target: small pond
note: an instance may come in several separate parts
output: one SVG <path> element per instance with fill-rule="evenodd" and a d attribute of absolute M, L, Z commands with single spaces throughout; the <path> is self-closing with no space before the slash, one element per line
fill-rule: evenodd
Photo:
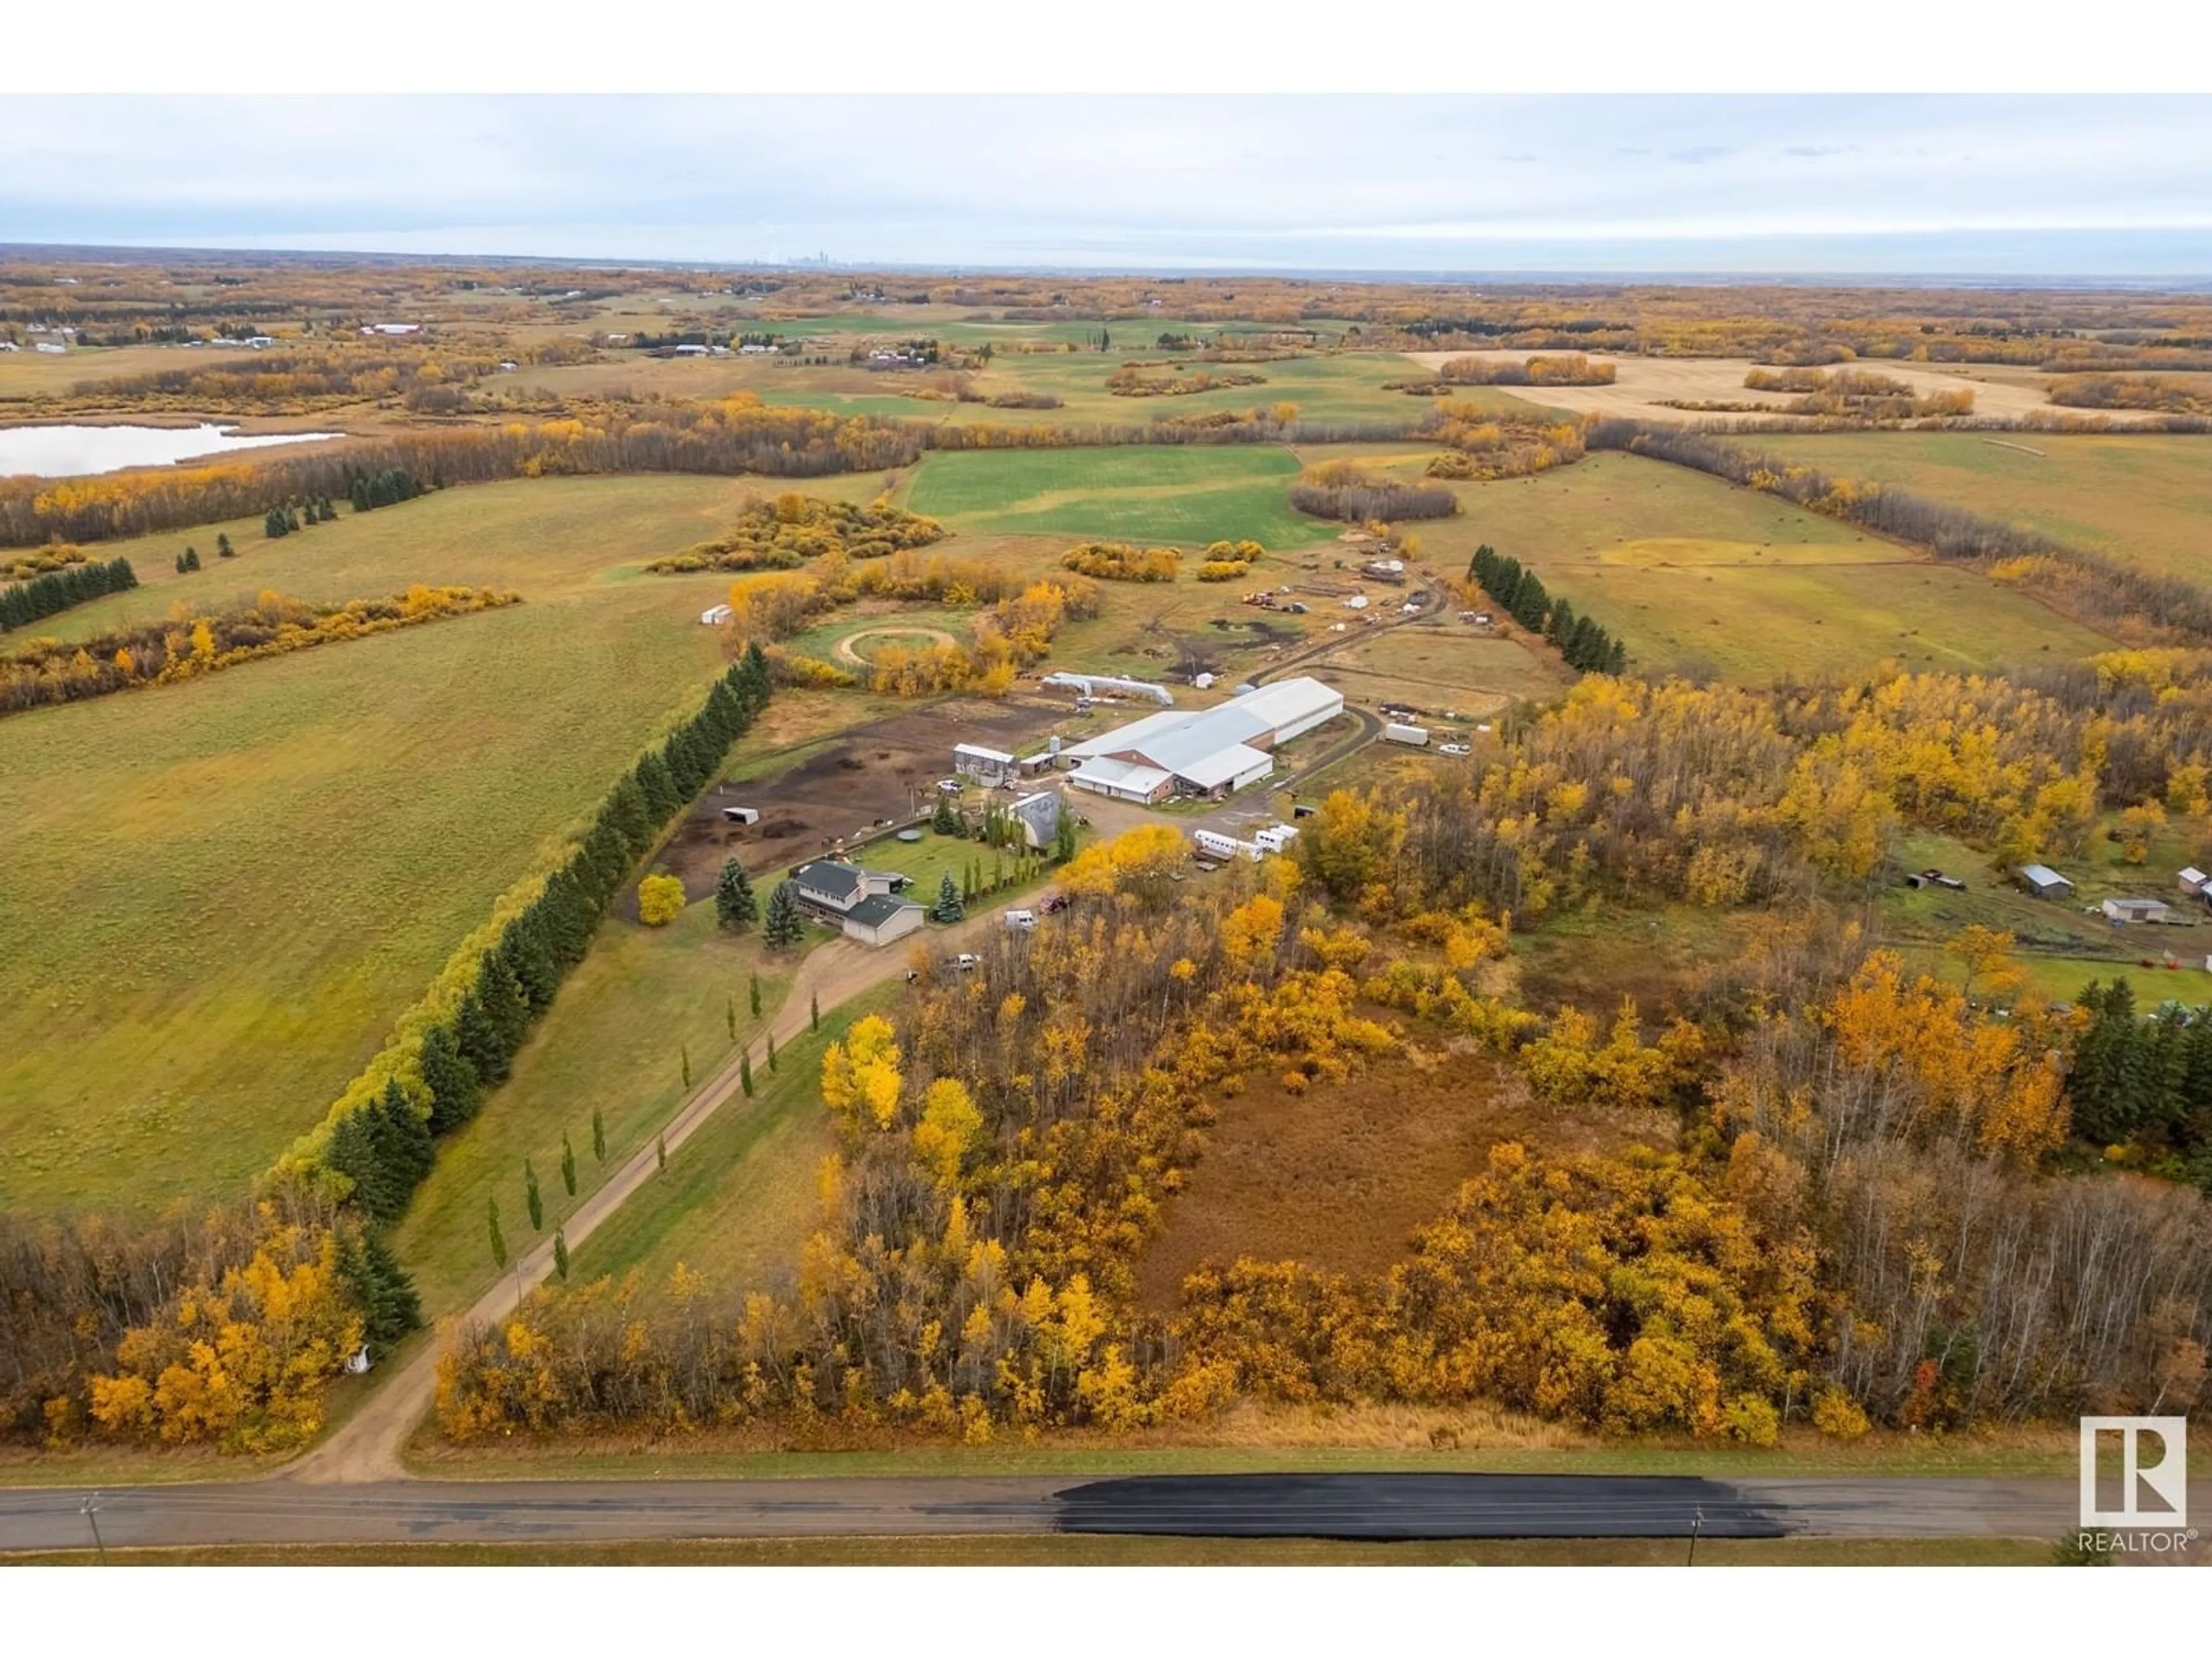
<path fill-rule="evenodd" d="M 136 467 L 164 465 L 179 461 L 276 445 L 331 440 L 345 434 L 328 432 L 245 434 L 230 427 L 207 423 L 190 427 L 68 424 L 0 428 L 0 477 L 26 474 L 50 477 L 76 477 Z"/>

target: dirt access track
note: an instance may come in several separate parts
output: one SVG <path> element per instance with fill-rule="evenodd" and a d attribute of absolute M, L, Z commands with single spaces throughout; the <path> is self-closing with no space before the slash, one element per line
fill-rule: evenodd
<path fill-rule="evenodd" d="M 735 854 L 753 877 L 782 870 L 883 826 L 933 809 L 935 781 L 953 774 L 953 745 L 969 742 L 1014 753 L 1031 746 L 1038 736 L 1068 716 L 1066 703 L 955 698 L 860 726 L 820 746 L 810 746 L 793 767 L 708 790 L 672 839 L 660 860 L 684 882 L 687 898 L 708 896 L 724 860 Z M 750 826 L 726 821 L 721 809 L 737 805 L 757 808 L 762 819 Z"/>
<path fill-rule="evenodd" d="M 1785 413 L 1791 394 L 1754 392 L 1745 387 L 1745 376 L 1758 365 L 1743 358 L 1662 358 L 1600 355 L 1592 360 L 1613 363 L 1617 374 L 1614 384 L 1592 386 L 1508 386 L 1498 388 L 1534 404 L 1589 415 L 1630 418 L 1657 423 L 1739 422 L 1772 419 Z M 1863 370 L 1908 382 L 1923 394 L 1965 390 L 1974 393 L 1973 415 L 2016 420 L 2032 414 L 2078 418 L 2085 414 L 2102 415 L 2116 426 L 2136 423 L 2126 412 L 2065 410 L 2045 400 L 2041 386 L 1978 374 L 1974 365 L 1938 366 L 1881 360 L 1864 360 L 1826 368 Z M 1532 356 L 1564 354 L 1493 350 L 1405 353 L 1413 362 L 1433 371 L 1448 360 L 1470 356 L 1497 362 L 1522 362 Z M 1698 410 L 1672 407 L 1669 399 L 1692 403 L 1758 403 L 1770 406 L 1763 411 Z"/>
<path fill-rule="evenodd" d="M 921 640 L 934 647 L 950 646 L 957 644 L 951 635 L 939 629 L 917 626 L 887 626 L 861 629 L 837 640 L 832 648 L 832 654 L 839 660 L 853 667 L 867 668 L 870 661 L 855 648 L 859 641 L 873 638 L 886 637 L 907 641 Z"/>

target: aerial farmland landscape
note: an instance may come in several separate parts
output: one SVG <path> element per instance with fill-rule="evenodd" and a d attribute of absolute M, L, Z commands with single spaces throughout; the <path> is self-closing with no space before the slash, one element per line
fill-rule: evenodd
<path fill-rule="evenodd" d="M 821 160 L 805 218 L 699 183 L 726 236 L 611 215 L 582 130 L 658 179 L 702 131 L 743 151 L 807 100 L 633 100 L 619 106 L 453 97 L 394 100 L 390 138 L 425 180 L 454 157 L 419 234 L 295 227 L 278 185 L 201 179 L 214 111 L 383 214 L 360 140 L 276 100 L 116 105 L 83 155 L 137 153 L 185 209 L 100 173 L 68 195 L 0 163 L 0 1563 L 546 1566 L 2204 1565 L 2185 1436 L 2212 1401 L 2212 240 L 2075 242 L 2067 213 L 2012 241 L 1689 241 L 1441 242 L 1468 179 L 1418 178 L 1428 216 L 1335 242 L 1419 100 L 1350 99 L 1342 179 L 1292 143 L 1321 199 L 1305 219 L 1142 217 L 1117 149 L 1134 115 L 1086 103 L 1042 180 L 953 123 L 991 198 L 902 217 Z M 2020 100 L 1691 100 L 1624 111 L 1573 98 L 1419 102 L 1422 121 L 1626 198 L 1710 167 L 1754 198 L 1773 167 L 1826 166 L 1850 200 L 1936 188 L 1869 133 L 1978 134 L 1953 210 L 2030 175 Z M 2181 97 L 2111 134 L 2177 202 L 2203 205 L 2160 122 L 2212 137 L 2212 105 Z M 68 97 L 0 101 L 19 135 L 91 132 Z M 1058 200 L 1079 174 L 1135 226 L 1121 243 Z"/>

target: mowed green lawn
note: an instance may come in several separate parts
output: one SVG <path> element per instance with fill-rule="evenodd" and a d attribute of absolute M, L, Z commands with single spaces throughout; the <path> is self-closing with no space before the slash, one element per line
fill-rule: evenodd
<path fill-rule="evenodd" d="M 2111 640 L 1968 569 L 1938 563 L 1842 524 L 1686 469 L 1610 453 L 1531 478 L 1459 485 L 1462 515 L 1418 527 L 1431 561 L 1455 568 L 1484 541 L 1534 567 L 1553 595 L 1565 597 L 1626 639 L 1637 672 L 1700 672 L 1747 684 L 1860 672 L 1887 658 L 1916 668 L 1990 668 L 2078 658 L 2112 647 Z"/>
<path fill-rule="evenodd" d="M 1747 443 L 1792 462 L 1930 496 L 2009 522 L 2026 524 L 2081 548 L 2102 551 L 2154 572 L 2212 586 L 2212 435 L 2055 435 L 2038 433 L 1897 432 L 1760 435 Z"/>
<path fill-rule="evenodd" d="M 0 1206 L 42 1208 L 233 1195 L 320 1114 L 491 902 L 591 809 L 641 746 L 691 707 L 721 663 L 720 641 L 695 617 L 724 580 L 630 578 L 607 569 L 683 547 L 719 523 L 743 489 L 731 480 L 647 477 L 532 482 L 457 489 L 270 544 L 238 539 L 245 555 L 190 578 L 209 593 L 269 586 L 323 598 L 391 590 L 413 580 L 487 581 L 520 590 L 525 605 L 236 668 L 209 678 L 0 720 Z M 100 602 L 88 611 L 165 611 L 180 578 Z"/>
<path fill-rule="evenodd" d="M 1288 506 L 1287 492 L 1300 467 L 1290 452 L 1275 446 L 1133 446 L 1127 447 L 933 453 L 910 477 L 905 503 L 914 510 L 943 519 L 964 532 L 1048 533 L 1144 543 L 1202 544 L 1220 538 L 1254 538 L 1270 549 L 1311 544 L 1332 538 L 1339 528 L 1303 517 Z"/>
<path fill-rule="evenodd" d="M 895 1004 L 905 988 L 895 981 L 823 1014 L 821 1030 L 803 1033 L 778 1052 L 778 1071 L 756 1070 L 757 1097 L 732 1099 L 669 1157 L 665 1175 L 607 1219 L 574 1254 L 572 1278 L 580 1280 L 635 1273 L 647 1301 L 664 1300 L 678 1265 L 700 1278 L 705 1288 L 721 1292 L 775 1287 L 796 1264 L 803 1241 L 819 1218 L 818 1174 L 823 1159 L 836 1149 L 836 1134 L 820 1094 L 821 1056 L 858 1018 Z"/>
<path fill-rule="evenodd" d="M 683 1068 L 688 1053 L 693 1085 L 702 1085 L 734 1057 L 737 1042 L 754 1042 L 782 1006 L 796 958 L 766 956 L 755 933 L 728 934 L 719 930 L 712 902 L 700 901 L 664 930 L 611 916 L 518 1058 L 512 1078 L 489 1096 L 478 1116 L 441 1146 L 438 1164 L 410 1206 L 394 1242 L 433 1318 L 456 1311 L 497 1273 L 489 1250 L 486 1201 L 496 1198 L 509 1250 L 517 1255 L 545 1235 L 530 1228 L 522 1162 L 535 1164 L 545 1208 L 545 1233 L 664 1127 L 687 1096 Z M 576 1152 L 579 1198 L 568 1199 L 559 1174 L 562 1133 Z M 604 1165 L 592 1150 L 591 1118 L 601 1112 L 608 1146 Z M 749 979 L 761 975 L 762 1015 L 750 1013 Z"/>

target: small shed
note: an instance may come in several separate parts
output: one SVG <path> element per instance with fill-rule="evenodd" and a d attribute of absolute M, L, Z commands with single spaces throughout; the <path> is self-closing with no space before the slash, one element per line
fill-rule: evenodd
<path fill-rule="evenodd" d="M 1041 791 L 1020 796 L 1008 809 L 1010 815 L 1022 826 L 1026 845 L 1032 850 L 1041 850 L 1054 845 L 1059 831 L 1063 800 L 1056 792 Z"/>
<path fill-rule="evenodd" d="M 732 608 L 726 603 L 714 605 L 701 613 L 699 620 L 702 625 L 711 626 L 720 626 L 729 622 L 732 615 Z"/>
<path fill-rule="evenodd" d="M 2127 897 L 2104 900 L 2100 908 L 2104 916 L 2113 924 L 2166 921 L 2171 915 L 2171 907 L 2163 901 L 2145 897 Z"/>
<path fill-rule="evenodd" d="M 2038 863 L 2021 867 L 2019 873 L 2022 884 L 2033 896 L 2042 898 L 2057 898 L 2069 896 L 2075 892 L 2075 884 L 2069 879 L 2046 866 Z"/>
<path fill-rule="evenodd" d="M 2179 884 L 2183 892 L 2193 895 L 2204 895 L 2212 885 L 2212 877 L 2203 871 L 2192 867 L 2185 867 L 2179 872 Z"/>
<path fill-rule="evenodd" d="M 761 816 L 760 809 L 738 805 L 722 807 L 721 812 L 725 820 L 735 823 L 750 825 L 759 822 Z"/>
<path fill-rule="evenodd" d="M 1019 763 L 1012 754 L 975 744 L 962 744 L 954 746 L 954 771 L 989 786 L 1010 781 L 1019 775 Z"/>

